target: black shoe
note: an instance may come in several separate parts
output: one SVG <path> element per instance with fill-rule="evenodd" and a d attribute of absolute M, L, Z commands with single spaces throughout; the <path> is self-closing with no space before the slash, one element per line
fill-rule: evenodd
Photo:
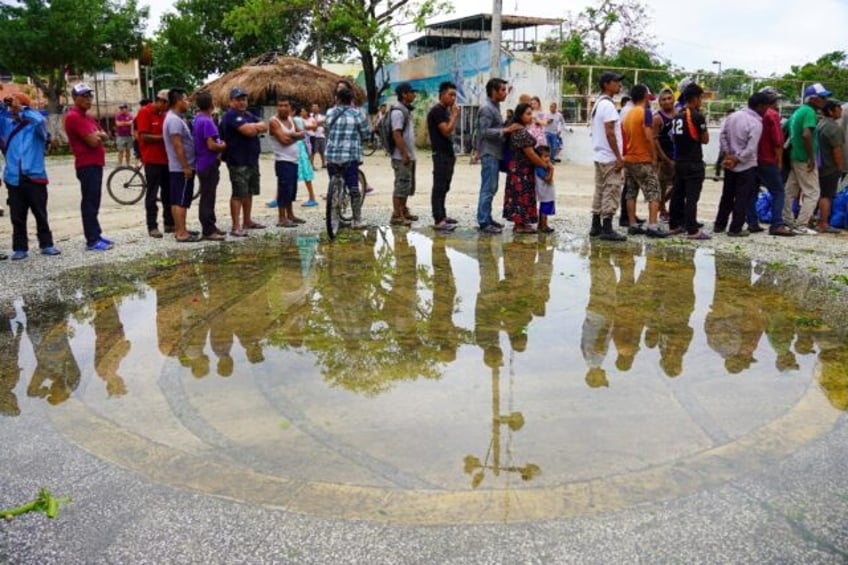
<path fill-rule="evenodd" d="M 627 240 L 626 236 L 622 235 L 615 231 L 612 227 L 612 218 L 604 218 L 602 224 L 602 232 L 599 236 L 601 240 L 619 242 Z"/>
<path fill-rule="evenodd" d="M 615 231 L 610 231 L 612 232 L 607 232 L 601 233 L 599 237 L 601 240 L 619 242 L 627 241 L 627 237 Z"/>
<path fill-rule="evenodd" d="M 724 233 L 726 230 L 726 226 L 722 226 L 715 224 L 717 225 L 714 225 L 713 233 L 715 234 Z"/>
<path fill-rule="evenodd" d="M 753 234 L 753 233 L 757 233 L 764 232 L 765 230 L 766 229 L 758 225 L 754 225 L 756 226 L 749 226 L 748 231 Z"/>
<path fill-rule="evenodd" d="M 703 228 L 705 224 L 704 223 L 696 222 L 696 224 L 695 224 L 699 230 Z"/>
<path fill-rule="evenodd" d="M 599 215 L 593 214 L 592 219 L 592 223 L 591 228 L 589 233 L 590 237 L 597 237 L 602 233 L 602 229 L 601 220 Z"/>
<path fill-rule="evenodd" d="M 648 228 L 645 232 L 649 238 L 668 238 L 671 234 L 659 228 Z"/>
<path fill-rule="evenodd" d="M 168 225 L 164 226 L 164 233 L 174 233 L 175 231 L 175 226 L 166 226 Z"/>
<path fill-rule="evenodd" d="M 495 226 L 495 227 L 500 229 L 503 230 L 504 226 L 505 225 L 494 220 L 491 220 L 489 224 L 490 225 Z"/>
<path fill-rule="evenodd" d="M 784 225 L 781 225 L 777 227 L 771 227 L 769 230 L 769 234 L 773 236 L 787 236 L 791 237 L 796 235 L 794 231 Z"/>
<path fill-rule="evenodd" d="M 646 231 L 641 225 L 636 225 L 638 226 L 632 226 L 628 228 L 628 234 L 631 235 L 643 235 L 647 232 Z"/>
<path fill-rule="evenodd" d="M 5 253 L 0 253 L 0 260 L 6 260 L 8 259 L 8 255 L 4 254 Z"/>

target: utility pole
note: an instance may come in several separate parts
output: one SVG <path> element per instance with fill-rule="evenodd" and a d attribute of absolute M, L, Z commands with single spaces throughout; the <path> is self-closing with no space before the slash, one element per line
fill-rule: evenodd
<path fill-rule="evenodd" d="M 502 0 L 493 0 L 492 18 L 491 25 L 491 34 L 490 39 L 491 45 L 490 78 L 495 78 L 500 76 L 500 61 L 501 49 L 502 27 L 501 23 L 502 11 Z"/>

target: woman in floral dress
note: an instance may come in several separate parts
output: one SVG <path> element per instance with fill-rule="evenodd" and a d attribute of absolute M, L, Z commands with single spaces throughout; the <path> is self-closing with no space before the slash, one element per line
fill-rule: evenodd
<path fill-rule="evenodd" d="M 511 134 L 509 140 L 512 156 L 508 167 L 503 215 L 505 219 L 514 223 L 514 233 L 537 233 L 532 225 L 538 221 L 538 215 L 535 184 L 535 167 L 549 168 L 553 165 L 543 163 L 535 151 L 536 140 L 528 130 L 528 126 L 533 122 L 533 112 L 530 104 L 519 104 L 515 111 L 513 121 L 523 126 L 523 128 Z"/>

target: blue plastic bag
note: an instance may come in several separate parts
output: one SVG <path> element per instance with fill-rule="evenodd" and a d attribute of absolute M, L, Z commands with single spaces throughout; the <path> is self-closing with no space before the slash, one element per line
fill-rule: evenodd
<path fill-rule="evenodd" d="M 756 211 L 760 222 L 770 224 L 772 220 L 772 197 L 770 193 L 766 191 L 761 191 L 756 202 Z"/>
<path fill-rule="evenodd" d="M 832 210 L 830 220 L 830 226 L 843 229 L 848 229 L 848 187 L 846 187 L 837 193 L 832 203 Z"/>

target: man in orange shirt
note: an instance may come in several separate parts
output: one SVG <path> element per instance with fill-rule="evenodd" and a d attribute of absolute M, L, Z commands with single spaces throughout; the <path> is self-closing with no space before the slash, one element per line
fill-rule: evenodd
<path fill-rule="evenodd" d="M 654 97 L 646 86 L 640 84 L 633 87 L 630 92 L 633 107 L 622 120 L 622 128 L 625 148 L 624 153 L 625 173 L 629 181 L 626 203 L 630 226 L 627 231 L 631 235 L 645 234 L 649 237 L 658 238 L 668 237 L 669 233 L 659 228 L 658 219 L 661 195 L 657 172 L 658 158 L 654 139 L 653 118 L 650 108 L 650 102 Z M 636 221 L 636 198 L 640 188 L 649 206 L 649 217 L 646 229 L 641 227 Z"/>

